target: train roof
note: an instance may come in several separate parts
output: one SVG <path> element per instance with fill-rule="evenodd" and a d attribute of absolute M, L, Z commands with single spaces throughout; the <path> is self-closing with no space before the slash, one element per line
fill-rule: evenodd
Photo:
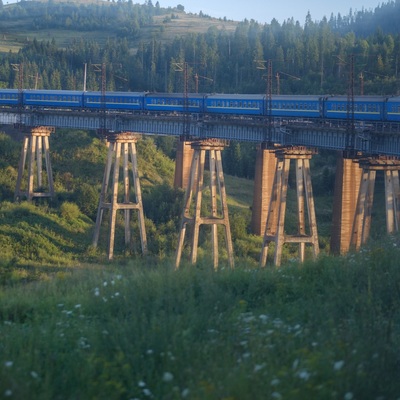
<path fill-rule="evenodd" d="M 400 96 L 395 96 L 388 98 L 388 100 L 386 101 L 391 102 L 400 102 Z"/>
<path fill-rule="evenodd" d="M 354 96 L 354 101 L 361 102 L 381 102 L 386 100 L 386 97 L 382 96 Z M 329 101 L 348 101 L 349 97 L 347 96 L 341 95 L 343 96 L 328 96 L 327 99 Z"/>
<path fill-rule="evenodd" d="M 161 97 L 172 98 L 177 98 L 182 99 L 186 96 L 185 95 L 184 93 L 169 93 L 153 92 L 144 93 L 146 97 L 156 97 L 163 98 Z M 198 98 L 200 99 L 204 97 L 204 95 L 196 93 L 189 93 L 186 95 L 190 98 Z"/>
<path fill-rule="evenodd" d="M 322 96 L 316 95 L 272 95 L 272 100 L 279 101 L 277 100 L 284 101 L 294 101 L 292 100 L 301 101 L 318 101 L 320 100 Z"/>
<path fill-rule="evenodd" d="M 206 97 L 213 99 L 236 100 L 258 100 L 263 99 L 267 96 L 264 94 L 211 94 Z M 277 101 L 318 101 L 322 97 L 318 95 L 272 95 L 272 100 Z"/>
<path fill-rule="evenodd" d="M 134 92 L 116 91 L 106 91 L 105 93 L 106 95 L 117 96 L 143 96 L 147 93 L 145 92 Z M 83 92 L 87 95 L 102 95 L 102 92 L 100 91 L 85 91 L 87 92 Z"/>
<path fill-rule="evenodd" d="M 84 91 L 66 90 L 48 90 L 42 89 L 44 90 L 36 89 L 26 89 L 25 88 L 24 93 L 35 94 L 56 94 L 61 95 L 59 94 L 66 95 L 76 95 L 84 93 L 82 92 Z"/>
<path fill-rule="evenodd" d="M 235 100 L 241 99 L 239 100 L 258 100 L 262 99 L 265 95 L 255 94 L 210 94 L 205 97 L 212 99 Z"/>

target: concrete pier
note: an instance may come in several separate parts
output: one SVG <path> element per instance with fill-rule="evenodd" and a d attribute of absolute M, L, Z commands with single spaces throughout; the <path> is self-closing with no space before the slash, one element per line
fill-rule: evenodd
<path fill-rule="evenodd" d="M 24 137 L 23 145 L 18 170 L 18 174 L 14 198 L 16 202 L 25 199 L 30 201 L 34 198 L 50 198 L 54 197 L 54 187 L 53 176 L 50 158 L 49 136 L 54 132 L 54 128 L 50 127 L 44 127 L 41 126 L 32 128 Z M 23 185 L 23 179 L 26 179 L 26 185 Z M 27 166 L 27 174 L 24 173 Z"/>
<path fill-rule="evenodd" d="M 225 241 L 228 258 L 228 263 L 232 269 L 234 266 L 233 247 L 232 242 L 229 219 L 225 185 L 222 164 L 221 152 L 226 145 L 225 141 L 211 139 L 193 142 L 191 146 L 194 150 L 189 179 L 186 190 L 177 249 L 175 267 L 179 268 L 184 245 L 185 237 L 188 224 L 191 228 L 190 237 L 191 251 L 190 260 L 193 265 L 197 260 L 199 240 L 199 232 L 202 225 L 211 225 L 211 234 L 212 254 L 214 269 L 218 268 L 219 259 L 218 246 L 218 234 L 217 229 L 219 225 L 224 227 Z M 206 153 L 208 153 L 209 161 L 210 178 L 208 187 L 210 192 L 210 204 L 208 210 L 208 215 L 202 216 L 202 206 L 203 192 L 207 186 L 203 184 L 205 176 L 204 171 L 205 167 Z M 218 197 L 220 201 L 218 208 Z"/>
<path fill-rule="evenodd" d="M 310 166 L 309 161 L 316 150 L 299 147 L 290 147 L 288 148 L 282 148 L 275 151 L 277 161 L 274 181 L 268 213 L 260 258 L 260 267 L 266 266 L 269 247 L 271 243 L 275 243 L 274 252 L 274 265 L 278 267 L 281 263 L 282 250 L 285 243 L 299 243 L 299 248 L 298 254 L 301 261 L 304 261 L 305 255 L 305 245 L 309 243 L 312 247 L 314 259 L 319 255 L 319 248 L 316 217 L 311 181 Z M 298 220 L 298 230 L 297 234 L 289 235 L 285 233 L 285 221 L 287 200 L 288 180 L 291 160 L 295 160 L 296 174 L 297 210 Z M 306 214 L 308 217 L 308 226 L 309 234 L 306 233 Z"/>
<path fill-rule="evenodd" d="M 136 147 L 136 142 L 141 136 L 131 132 L 123 132 L 108 138 L 108 154 L 100 197 L 93 240 L 93 246 L 97 248 L 104 210 L 109 210 L 110 215 L 109 230 L 108 257 L 110 261 L 113 258 L 116 227 L 116 218 L 118 210 L 122 210 L 124 214 L 125 240 L 125 245 L 129 247 L 131 240 L 131 229 L 130 225 L 131 215 L 131 210 L 137 210 L 141 242 L 142 253 L 144 256 L 147 252 L 147 243 L 141 189 L 138 170 Z M 123 173 L 121 181 L 123 189 L 123 193 L 119 194 L 120 182 L 120 171 L 121 157 L 122 159 L 122 169 Z M 131 200 L 131 185 L 134 189 L 134 201 Z M 113 181 L 111 187 L 109 185 L 111 173 L 113 170 Z M 131 168 L 132 175 L 131 180 L 128 176 Z"/>

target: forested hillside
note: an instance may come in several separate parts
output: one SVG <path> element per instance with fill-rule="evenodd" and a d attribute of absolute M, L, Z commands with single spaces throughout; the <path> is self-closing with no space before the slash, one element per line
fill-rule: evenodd
<path fill-rule="evenodd" d="M 5 52 L 0 62 L 0 86 L 5 87 L 17 87 L 17 77 L 10 64 L 23 63 L 26 71 L 23 86 L 56 89 L 81 89 L 83 85 L 83 64 L 107 63 L 107 90 L 140 90 L 178 92 L 183 89 L 182 74 L 177 72 L 176 63 L 188 62 L 190 73 L 190 90 L 195 91 L 195 75 L 199 76 L 198 87 L 199 92 L 233 92 L 261 93 L 266 90 L 263 75 L 254 60 L 272 60 L 275 79 L 274 91 L 282 94 L 295 93 L 330 93 L 343 94 L 347 92 L 350 55 L 354 55 L 355 92 L 360 93 L 362 85 L 364 94 L 395 94 L 399 91 L 400 19 L 400 2 L 396 0 L 381 5 L 373 11 L 362 10 L 347 16 L 332 16 L 316 22 L 308 14 L 303 25 L 290 18 L 281 25 L 274 19 L 269 25 L 246 20 L 236 24 L 214 19 L 206 15 L 188 16 L 181 5 L 173 9 L 164 9 L 150 0 L 141 5 L 120 1 L 113 3 L 63 3 L 27 1 L 0 7 L 0 18 L 3 40 L 0 44 L 5 51 L 8 40 L 18 28 L 26 34 L 26 39 L 15 52 Z M 200 20 L 209 31 L 190 30 L 184 34 L 177 27 L 188 22 L 185 18 Z M 99 89 L 99 76 L 89 67 L 88 90 Z"/>

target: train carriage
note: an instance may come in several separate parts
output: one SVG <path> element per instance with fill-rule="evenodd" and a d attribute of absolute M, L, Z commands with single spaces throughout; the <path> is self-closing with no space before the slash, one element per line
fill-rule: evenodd
<path fill-rule="evenodd" d="M 265 95 L 241 95 L 219 94 L 205 96 L 205 111 L 209 113 L 218 114 L 227 114 L 250 115 L 264 115 L 265 109 Z"/>
<path fill-rule="evenodd" d="M 104 105 L 107 110 L 114 110 L 127 111 L 125 110 L 141 111 L 143 108 L 143 104 L 144 92 L 106 92 L 103 99 L 102 93 L 97 91 L 91 92 L 85 92 L 83 96 L 84 102 L 84 107 L 91 109 L 101 109 Z"/>
<path fill-rule="evenodd" d="M 47 108 L 81 108 L 83 105 L 83 92 L 79 91 L 59 90 L 25 90 L 23 93 L 23 101 L 25 106 Z"/>
<path fill-rule="evenodd" d="M 396 122 L 400 122 L 400 96 L 396 96 L 394 97 L 388 98 L 386 105 L 386 119 L 387 121 Z"/>
<path fill-rule="evenodd" d="M 385 114 L 385 98 L 378 96 L 354 96 L 354 119 L 364 121 L 382 121 Z M 324 117 L 330 119 L 347 119 L 351 111 L 350 108 L 348 96 L 333 96 L 326 99 L 325 106 Z"/>
<path fill-rule="evenodd" d="M 313 95 L 301 96 L 278 95 L 272 96 L 271 103 L 271 112 L 272 116 L 276 117 L 305 118 L 320 118 L 323 114 L 323 99 L 319 96 L 311 96 Z"/>
<path fill-rule="evenodd" d="M 200 94 L 188 94 L 186 99 L 184 93 L 146 93 L 144 100 L 144 109 L 148 111 L 155 112 L 179 112 L 202 113 L 204 109 L 203 106 L 204 96 Z"/>
<path fill-rule="evenodd" d="M 0 106 L 9 106 L 18 105 L 19 103 L 19 91 L 16 89 L 0 89 Z"/>

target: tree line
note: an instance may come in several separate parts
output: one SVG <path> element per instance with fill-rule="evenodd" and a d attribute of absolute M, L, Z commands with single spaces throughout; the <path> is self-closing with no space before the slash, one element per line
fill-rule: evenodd
<path fill-rule="evenodd" d="M 281 94 L 323 94 L 328 93 L 343 94 L 347 93 L 351 69 L 356 93 L 395 95 L 399 89 L 400 34 L 396 24 L 392 32 L 384 32 L 381 17 L 389 12 L 400 21 L 400 1 L 396 0 L 380 6 L 373 12 L 364 10 L 344 18 L 333 18 L 315 22 L 308 13 L 304 25 L 289 19 L 280 24 L 274 19 L 269 25 L 246 20 L 239 23 L 234 34 L 211 27 L 206 34 L 189 33 L 166 43 L 155 37 L 140 41 L 137 49 L 132 49 L 132 38 L 151 22 L 153 16 L 167 11 L 149 1 L 142 5 L 134 4 L 130 1 L 104 5 L 65 3 L 60 4 L 29 2 L 25 1 L 17 4 L 16 8 L 2 7 L 0 11 L 0 21 L 25 12 L 32 16 L 33 29 L 47 25 L 65 27 L 66 18 L 71 20 L 66 24 L 72 29 L 89 30 L 98 29 L 99 24 L 105 29 L 117 29 L 120 35 L 101 44 L 93 40 L 74 40 L 64 48 L 60 48 L 54 40 L 44 41 L 33 40 L 26 43 L 17 54 L 9 53 L 3 55 L 0 61 L 0 86 L 5 87 L 18 87 L 19 81 L 18 73 L 10 65 L 22 63 L 29 72 L 24 75 L 23 87 L 36 87 L 50 89 L 79 89 L 83 87 L 83 64 L 106 63 L 107 90 L 155 91 L 182 92 L 184 85 L 184 74 L 179 72 L 179 64 L 188 63 L 189 91 L 240 93 L 263 93 L 266 88 L 266 70 L 262 70 L 256 60 L 261 61 L 271 60 L 273 67 L 273 92 Z M 98 90 L 101 84 L 99 75 L 89 70 L 87 89 Z M 369 31 L 364 33 L 362 26 L 368 18 Z"/>

